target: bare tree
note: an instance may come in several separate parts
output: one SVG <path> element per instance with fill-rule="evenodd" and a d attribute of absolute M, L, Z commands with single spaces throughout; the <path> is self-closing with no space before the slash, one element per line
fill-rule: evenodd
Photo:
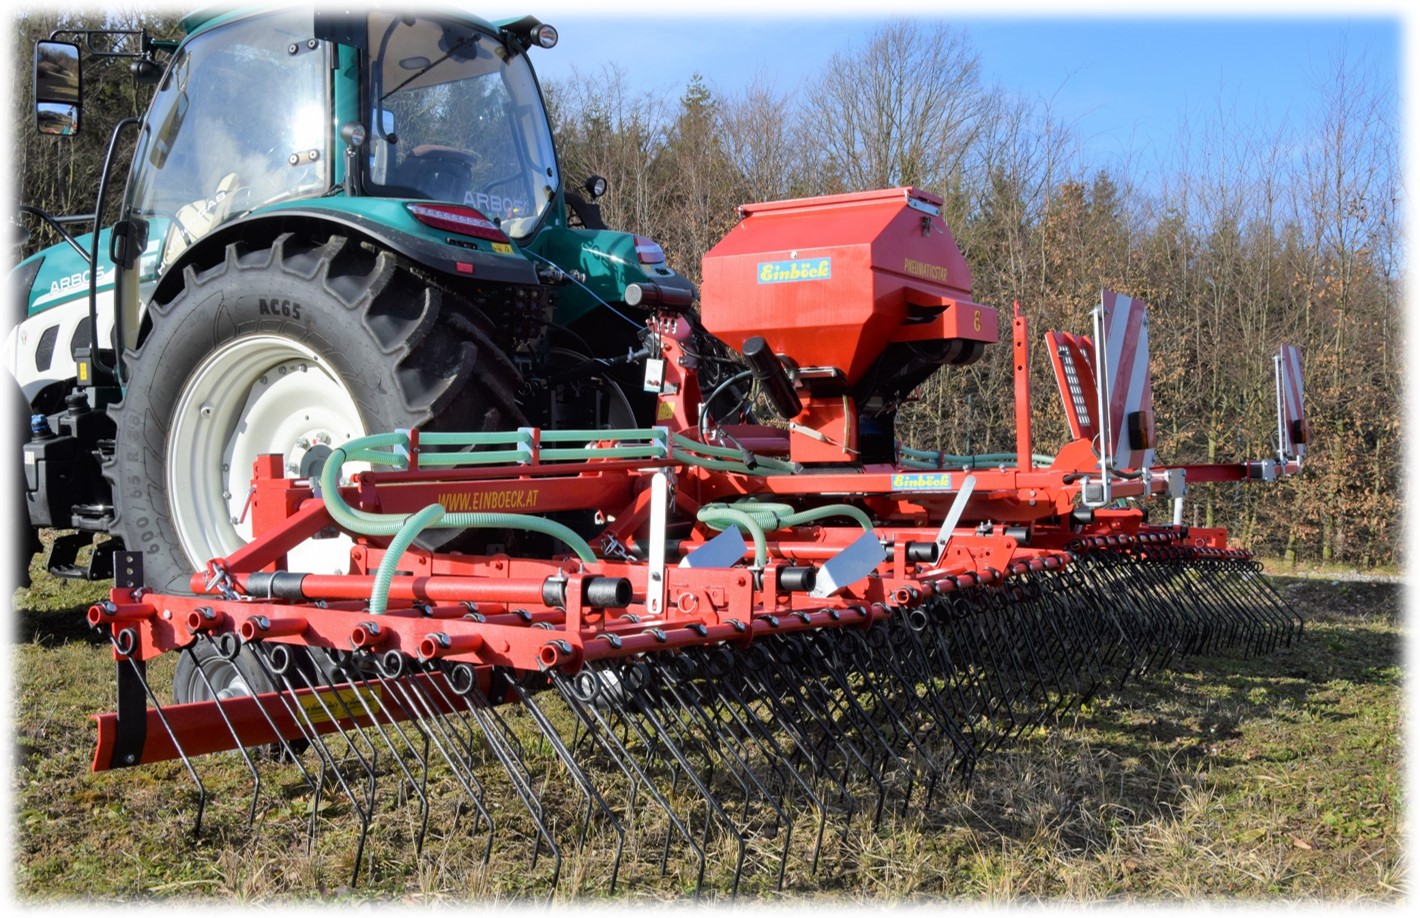
<path fill-rule="evenodd" d="M 807 91 L 808 119 L 826 174 L 837 178 L 843 189 L 861 190 L 902 185 L 941 189 L 957 173 L 979 130 L 984 97 L 980 86 L 979 59 L 963 29 L 898 18 L 872 32 L 862 47 L 846 49 L 834 54 Z"/>
<path fill-rule="evenodd" d="M 798 195 L 806 186 L 806 171 L 802 141 L 796 125 L 794 99 L 789 95 L 775 91 L 762 73 L 756 75 L 746 88 L 724 105 L 721 120 L 725 151 L 739 173 L 745 194 L 754 201 L 767 201 Z"/>
<path fill-rule="evenodd" d="M 632 92 L 623 71 L 618 67 L 607 65 L 593 78 L 584 78 L 575 68 L 572 77 L 564 81 L 553 81 L 544 87 L 555 131 L 558 136 L 560 160 L 570 186 L 575 187 L 588 175 L 597 174 L 607 179 L 610 189 L 601 209 L 608 224 L 654 237 L 665 209 L 664 190 L 653 174 L 653 162 L 666 143 L 665 104 L 657 94 Z"/>

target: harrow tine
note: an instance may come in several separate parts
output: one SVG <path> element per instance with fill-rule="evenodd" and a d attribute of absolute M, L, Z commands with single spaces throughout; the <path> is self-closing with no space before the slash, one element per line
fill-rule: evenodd
<path fill-rule="evenodd" d="M 151 705 L 197 790 L 197 803 L 192 832 L 193 839 L 199 838 L 208 797 L 208 792 L 191 760 L 182 747 L 180 740 L 147 679 L 146 665 L 143 661 L 132 656 L 132 649 L 120 635 L 131 633 L 124 630 L 119 635 L 109 634 L 109 639 L 118 658 L 116 665 L 120 704 L 130 708 Z"/>
<path fill-rule="evenodd" d="M 667 838 L 674 829 L 692 850 L 698 865 L 693 898 L 698 899 L 704 883 L 707 861 L 704 849 L 627 745 L 630 729 L 619 729 L 607 719 L 607 714 L 620 712 L 620 720 L 630 715 L 624 706 L 612 703 L 625 700 L 626 692 L 640 690 L 643 686 L 628 687 L 630 681 L 619 677 L 614 684 L 608 684 L 604 677 L 611 672 L 611 664 L 584 668 L 575 680 L 554 670 L 549 672 L 552 684 L 586 730 L 586 735 L 612 760 L 628 779 L 628 820 L 632 819 L 637 788 L 643 789 L 667 816 Z M 667 859 L 662 857 L 661 876 L 665 877 L 668 867 Z"/>
<path fill-rule="evenodd" d="M 370 829 L 374 815 L 374 794 L 377 782 L 377 771 L 373 756 L 374 747 L 362 730 L 344 725 L 356 714 L 349 706 L 346 692 L 318 693 L 309 696 L 315 699 L 320 715 L 295 702 L 287 702 L 287 695 L 281 695 L 282 703 L 306 724 L 304 728 L 324 766 L 328 767 L 356 813 L 360 827 L 352 869 L 351 886 L 358 882 Z M 364 800 L 343 774 L 336 751 L 328 739 L 315 726 L 317 715 L 333 724 L 334 734 L 342 740 L 343 753 L 338 757 L 346 763 L 353 758 L 364 775 Z M 352 678 L 351 686 L 358 695 L 360 683 Z M 368 757 L 359 750 L 363 744 L 372 754 Z M 333 698 L 340 710 L 333 710 L 329 704 Z"/>
<path fill-rule="evenodd" d="M 1121 684 L 1130 677 L 1164 668 L 1187 636 L 1183 620 L 1171 610 L 1168 587 L 1159 580 L 1159 571 L 1117 553 L 1103 552 L 1087 552 L 1082 557 L 1087 570 L 1096 577 L 1095 584 L 1103 610 L 1115 619 L 1127 635 L 1133 652 L 1121 678 Z"/>
<path fill-rule="evenodd" d="M 963 779 L 970 775 L 979 756 L 990 747 L 989 728 L 982 716 L 989 701 L 977 672 L 956 644 L 952 603 L 939 595 L 921 608 L 921 615 L 908 615 L 909 626 L 919 637 L 922 659 L 918 669 L 920 684 L 924 686 L 939 684 L 941 689 L 927 694 L 942 712 L 942 723 L 953 727 L 960 736 L 965 751 L 959 769 Z"/>
<path fill-rule="evenodd" d="M 1035 629 L 1028 627 L 1022 604 L 1016 596 L 1002 586 L 993 586 L 985 595 L 994 613 L 990 618 L 997 626 L 997 633 L 1006 649 L 1017 681 L 1024 688 L 1020 695 L 1029 706 L 1022 730 L 1031 728 L 1043 722 L 1053 713 L 1065 694 L 1057 669 L 1047 664 L 1038 651 Z"/>
<path fill-rule="evenodd" d="M 1096 559 L 1087 555 L 1076 555 L 1076 560 L 1055 575 L 1065 585 L 1059 592 L 1068 597 L 1067 607 L 1075 612 L 1074 622 L 1080 624 L 1082 634 L 1087 634 L 1099 662 L 1101 679 L 1121 686 L 1138 667 L 1138 662 L 1145 654 L 1136 627 L 1138 617 L 1118 615 L 1112 606 L 1104 601 L 1106 580 Z"/>
<path fill-rule="evenodd" d="M 894 652 L 885 629 L 873 629 L 865 641 L 862 632 L 849 632 L 845 635 L 821 633 L 809 635 L 806 642 L 814 652 L 820 677 L 835 683 L 845 697 L 853 700 L 855 710 L 872 738 L 883 747 L 886 762 L 890 758 L 906 783 L 902 803 L 903 814 L 907 812 L 916 782 L 914 771 L 899 751 L 910 745 L 916 752 L 928 773 L 928 787 L 934 787 L 943 770 L 929 749 L 919 742 L 914 730 L 906 724 L 884 693 L 873 663 L 880 658 L 890 658 Z M 849 648 L 861 650 L 859 655 L 838 653 L 835 644 L 843 644 L 842 637 L 846 637 Z M 872 710 L 858 702 L 859 695 L 866 695 Z M 857 676 L 862 688 L 855 688 L 851 681 L 853 675 Z M 880 728 L 880 723 L 890 731 L 891 737 Z M 872 716 L 874 711 L 881 712 L 879 717 Z"/>
<path fill-rule="evenodd" d="M 811 873 L 816 872 L 828 815 L 826 806 L 794 765 L 769 724 L 744 697 L 736 680 L 729 678 L 733 668 L 726 647 L 707 648 L 695 656 L 702 687 L 711 689 L 710 702 L 739 729 L 751 755 L 756 755 L 769 771 L 765 776 L 765 786 L 771 783 L 777 788 L 776 809 L 785 825 L 785 836 L 780 855 L 780 867 L 776 879 L 776 889 L 782 889 L 787 869 L 793 826 L 792 810 L 796 804 L 796 798 L 803 800 L 819 814 L 814 849 L 809 859 Z"/>
<path fill-rule="evenodd" d="M 712 778 L 715 759 L 721 761 L 727 774 L 742 788 L 747 829 L 753 815 L 752 802 L 755 796 L 762 798 L 774 814 L 769 826 L 762 830 L 764 837 L 773 838 L 783 832 L 776 888 L 782 888 L 792 836 L 792 827 L 781 803 L 761 780 L 752 763 L 753 754 L 732 728 L 737 725 L 735 719 L 724 712 L 714 685 L 698 681 L 702 675 L 695 659 L 700 653 L 679 653 L 669 659 L 666 673 L 661 684 L 673 703 L 667 710 L 678 718 L 689 736 L 702 731 L 706 740 L 703 746 L 707 762 L 705 777 L 707 784 Z"/>
<path fill-rule="evenodd" d="M 1016 731 L 1016 714 L 1010 703 L 1010 692 L 1004 681 L 1004 668 L 998 661 L 998 652 L 995 644 L 983 630 L 986 626 L 983 618 L 979 587 L 953 593 L 945 606 L 950 655 L 965 666 L 968 679 L 977 691 L 979 704 L 969 711 L 974 723 L 979 723 L 988 735 L 982 748 L 995 750 Z"/>
<path fill-rule="evenodd" d="M 814 848 L 810 858 L 810 874 L 816 876 L 829 814 L 827 802 L 815 791 L 812 783 L 801 774 L 801 767 L 808 765 L 814 778 L 825 777 L 820 761 L 804 746 L 799 732 L 786 728 L 782 732 L 793 752 L 786 751 L 774 728 L 772 705 L 761 698 L 751 702 L 744 691 L 745 674 L 739 669 L 739 662 L 728 648 L 722 647 L 708 649 L 704 658 L 722 698 L 728 702 L 727 708 L 755 741 L 781 782 L 786 778 L 800 790 L 811 806 L 819 815 Z M 784 869 L 782 864 L 778 884 L 782 889 Z"/>
<path fill-rule="evenodd" d="M 237 750 L 252 777 L 253 785 L 251 800 L 248 810 L 247 826 L 249 832 L 254 826 L 261 790 L 261 775 L 246 748 L 238 744 Z M 191 655 L 194 665 L 194 670 L 205 686 L 210 697 L 218 697 L 218 691 L 209 678 L 207 671 L 199 664 L 194 649 L 196 642 L 181 652 Z M 218 712 L 225 727 L 236 741 L 238 734 L 225 710 L 219 707 Z M 283 739 L 282 743 L 285 751 L 289 752 L 290 748 Z"/>
<path fill-rule="evenodd" d="M 802 680 L 807 695 L 811 695 L 821 714 L 821 721 L 825 729 L 835 731 L 853 747 L 877 779 L 881 789 L 873 818 L 874 828 L 880 824 L 887 799 L 906 772 L 904 768 L 891 769 L 895 753 L 859 700 L 858 691 L 841 672 L 821 666 L 821 658 L 812 652 L 805 636 L 793 635 L 779 638 L 779 649 L 787 671 L 802 671 L 812 677 Z M 891 771 L 896 771 L 897 779 L 889 775 Z M 908 791 L 910 795 L 911 780 L 908 776 Z"/>
<path fill-rule="evenodd" d="M 1286 604 L 1271 582 L 1263 573 L 1263 565 L 1254 561 L 1239 561 L 1241 576 L 1237 581 L 1239 588 L 1247 591 L 1248 595 L 1255 598 L 1256 606 L 1262 613 L 1264 617 L 1272 622 L 1274 639 L 1267 645 L 1266 650 L 1274 649 L 1279 643 L 1289 647 L 1293 640 L 1302 634 L 1303 622 L 1300 616 Z"/>
<path fill-rule="evenodd" d="M 1093 692 L 1095 684 L 1092 648 L 1073 639 L 1065 623 L 1070 614 L 1062 599 L 1048 592 L 1039 574 L 1020 574 L 1012 577 L 1006 584 L 1030 633 L 1037 635 L 1039 651 L 1055 676 L 1060 697 L 1051 715 L 1057 714 L 1064 707 L 1075 704 Z"/>
<path fill-rule="evenodd" d="M 762 668 L 752 671 L 771 699 L 777 702 L 779 723 L 783 725 L 803 723 L 811 732 L 804 734 L 809 748 L 822 750 L 825 756 L 830 747 L 839 754 L 842 772 L 836 783 L 842 786 L 846 799 L 854 796 L 849 786 L 849 775 L 865 777 L 877 788 L 877 801 L 874 807 L 873 825 L 878 826 L 889 789 L 878 771 L 850 733 L 838 729 L 827 690 L 817 680 L 790 678 L 792 659 L 783 657 L 783 635 L 765 640 L 761 646 L 750 650 L 759 650 Z"/>
<path fill-rule="evenodd" d="M 529 692 L 520 682 L 514 681 L 511 687 L 567 771 L 573 782 L 586 799 L 586 808 L 578 838 L 577 847 L 579 852 L 583 850 L 595 807 L 599 808 L 608 820 L 617 838 L 608 893 L 615 892 L 625 841 L 625 830 L 563 741 L 560 734 L 536 701 L 533 693 Z"/>
<path fill-rule="evenodd" d="M 431 672 L 430 668 L 420 666 L 413 672 L 407 671 L 411 661 L 404 657 L 377 658 L 374 677 L 366 682 L 382 687 L 383 691 L 372 693 L 386 717 L 389 734 L 402 739 L 409 754 L 418 762 L 420 777 L 418 782 L 403 764 L 399 751 L 386 736 L 390 750 L 411 788 L 420 797 L 420 827 L 415 844 L 416 853 L 422 852 L 430 814 L 428 795 L 428 779 L 430 772 L 430 749 L 439 752 L 446 762 L 450 762 L 446 748 L 437 741 L 440 717 L 427 715 L 427 699 L 420 697 L 418 674 Z M 404 730 L 406 725 L 413 726 L 423 747 L 422 753 Z M 391 700 L 402 716 L 396 718 L 395 711 L 385 703 L 386 697 Z M 364 703 L 366 693 L 358 693 L 357 697 Z M 385 735 L 385 727 L 377 727 L 381 735 Z M 467 783 L 460 781 L 465 790 L 469 789 Z"/>
<path fill-rule="evenodd" d="M 1277 619 L 1265 593 L 1257 588 L 1252 566 L 1252 562 L 1236 559 L 1227 559 L 1215 562 L 1218 575 L 1218 589 L 1238 618 L 1246 624 L 1249 638 L 1243 644 L 1244 655 L 1251 656 L 1273 651 L 1287 628 Z"/>
<path fill-rule="evenodd" d="M 930 735 L 945 736 L 955 756 L 955 769 L 960 776 L 969 773 L 977 753 L 975 740 L 962 720 L 965 707 L 961 700 L 959 675 L 949 660 L 942 667 L 933 668 L 932 652 L 923 641 L 923 632 L 935 639 L 938 633 L 930 629 L 931 617 L 925 610 L 913 610 L 921 613 L 898 616 L 890 623 L 889 637 L 895 652 L 880 660 L 880 664 L 894 679 L 902 696 L 914 707 Z M 930 806 L 935 782 L 929 788 L 925 805 Z M 955 711 L 949 706 L 952 699 L 958 704 Z"/>
<path fill-rule="evenodd" d="M 669 664 L 652 655 L 641 662 L 651 670 L 652 677 L 644 691 L 634 698 L 629 709 L 634 715 L 629 722 L 648 749 L 663 753 L 662 761 L 672 774 L 671 798 L 676 794 L 681 780 L 685 780 L 706 805 L 702 839 L 708 845 L 713 825 L 718 821 L 733 838 L 736 851 L 735 868 L 730 895 L 733 899 L 737 895 L 749 850 L 748 830 L 735 821 L 710 783 L 710 765 L 714 760 L 707 755 L 705 772 L 696 768 L 692 758 L 697 749 L 705 753 L 704 743 L 692 734 L 674 729 L 682 726 L 676 715 L 675 699 L 666 699 L 665 686 L 669 677 L 660 670 Z"/>
<path fill-rule="evenodd" d="M 1256 589 L 1251 573 L 1251 562 L 1235 559 L 1229 559 L 1221 564 L 1225 571 L 1222 586 L 1234 607 L 1247 619 L 1251 633 L 1244 652 L 1249 656 L 1259 655 L 1275 650 L 1282 635 L 1265 594 Z"/>
<path fill-rule="evenodd" d="M 545 815 L 534 786 L 534 780 L 516 735 L 494 705 L 475 687 L 470 689 L 470 698 L 473 702 L 468 709 L 481 729 L 483 735 L 531 818 L 535 829 L 530 869 L 536 869 L 544 842 L 553 860 L 553 867 L 548 889 L 548 898 L 550 902 L 560 876 L 563 859 Z M 500 688 L 506 690 L 516 681 L 511 674 L 495 670 L 495 679 L 504 683 Z"/>
<path fill-rule="evenodd" d="M 438 753 L 465 797 L 477 813 L 473 828 L 475 832 L 480 823 L 487 825 L 488 835 L 481 859 L 484 866 L 490 862 L 495 832 L 494 822 L 484 803 L 484 786 L 475 773 L 473 757 L 474 747 L 466 719 L 455 696 L 448 688 L 448 676 L 434 665 L 424 664 L 421 671 L 432 678 L 396 680 L 390 683 L 390 688 L 401 696 L 402 705 L 419 724 L 426 742 Z M 461 725 L 466 728 L 462 735 L 455 728 Z"/>
<path fill-rule="evenodd" d="M 836 789 L 838 801 L 844 809 L 843 840 L 847 839 L 852 820 L 858 810 L 857 799 L 848 784 L 849 773 L 859 774 L 880 785 L 878 778 L 868 770 L 855 750 L 843 743 L 845 738 L 826 731 L 813 731 L 820 724 L 798 716 L 801 707 L 790 697 L 793 688 L 781 684 L 774 677 L 777 671 L 774 655 L 766 644 L 755 643 L 745 652 L 735 654 L 727 682 L 738 697 L 755 699 L 763 729 L 771 735 L 782 735 L 788 740 L 791 750 L 786 759 L 786 765 L 796 776 L 806 767 L 811 780 L 802 780 L 821 812 L 815 851 L 811 857 L 811 869 L 817 872 L 823 835 L 826 831 L 830 809 L 826 790 L 811 790 L 814 785 L 823 788 L 829 783 Z"/>
<path fill-rule="evenodd" d="M 362 828 L 361 845 L 370 819 L 368 810 L 360 806 L 354 792 L 336 766 L 334 754 L 325 743 L 308 709 L 287 694 L 293 687 L 284 675 L 282 685 L 288 691 L 277 694 L 276 699 L 286 713 L 295 721 L 308 747 L 314 750 L 319 771 L 312 777 L 293 746 L 288 746 L 288 756 L 297 766 L 313 792 L 311 811 L 307 826 L 307 854 L 313 852 L 319 829 L 319 816 L 328 774 L 338 784 L 355 811 Z M 265 655 L 269 648 L 262 644 L 255 644 L 256 656 L 264 665 L 269 661 Z M 272 720 L 271 713 L 259 701 L 258 708 L 269 725 Z M 355 873 L 357 878 L 360 860 L 357 855 Z M 307 680 L 307 687 L 314 687 Z M 274 670 L 268 670 L 269 678 Z"/>

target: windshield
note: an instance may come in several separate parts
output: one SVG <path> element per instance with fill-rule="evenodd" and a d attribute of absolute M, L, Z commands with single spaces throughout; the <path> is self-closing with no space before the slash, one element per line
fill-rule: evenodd
<path fill-rule="evenodd" d="M 135 156 L 127 201 L 134 215 L 149 218 L 154 237 L 161 240 L 160 268 L 170 264 L 184 249 L 219 225 L 267 203 L 324 193 L 329 183 L 326 152 L 328 63 L 325 53 L 307 48 L 312 26 L 310 13 L 287 12 L 232 22 L 194 36 L 174 57 L 151 103 Z"/>
<path fill-rule="evenodd" d="M 400 197 L 416 197 L 466 204 L 493 218 L 510 237 L 524 237 L 532 233 L 549 207 L 559 180 L 549 127 L 532 71 L 524 54 L 509 51 L 494 35 L 471 27 L 420 17 L 391 18 L 390 14 L 374 13 L 369 21 L 370 61 L 367 83 L 373 106 L 370 135 L 369 192 Z"/>

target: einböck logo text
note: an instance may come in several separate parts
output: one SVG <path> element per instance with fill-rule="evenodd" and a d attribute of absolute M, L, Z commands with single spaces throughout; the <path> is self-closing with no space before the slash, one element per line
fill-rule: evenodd
<path fill-rule="evenodd" d="M 758 282 L 761 284 L 824 280 L 831 278 L 831 258 L 822 258 L 758 263 Z"/>

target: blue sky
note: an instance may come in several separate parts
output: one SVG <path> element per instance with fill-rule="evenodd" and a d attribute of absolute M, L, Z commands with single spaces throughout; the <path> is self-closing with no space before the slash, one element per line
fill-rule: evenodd
<path fill-rule="evenodd" d="M 1174 151 L 1183 121 L 1212 121 L 1221 102 L 1246 121 L 1278 125 L 1319 105 L 1319 88 L 1344 47 L 1348 60 L 1364 55 L 1393 85 L 1400 105 L 1406 15 L 1398 4 L 1360 1 L 1343 6 L 1195 3 L 1187 9 L 1166 4 L 1149 5 L 1155 15 L 1139 16 L 1143 4 L 1075 8 L 1067 4 L 1026 6 L 1007 0 L 986 7 L 978 3 L 810 4 L 795 0 L 755 4 L 735 0 L 679 7 L 676 14 L 646 8 L 632 16 L 624 4 L 579 5 L 535 2 L 527 9 L 560 29 L 560 46 L 534 58 L 543 80 L 595 75 L 604 64 L 616 63 L 634 89 L 678 97 L 693 74 L 701 73 L 714 90 L 733 95 L 759 73 L 782 91 L 793 91 L 820 69 L 831 54 L 861 40 L 864 28 L 892 14 L 941 19 L 965 29 L 982 58 L 983 79 L 1031 101 L 1049 102 L 1056 116 L 1072 126 L 1090 160 L 1108 166 L 1130 155 L 1151 162 Z"/>

